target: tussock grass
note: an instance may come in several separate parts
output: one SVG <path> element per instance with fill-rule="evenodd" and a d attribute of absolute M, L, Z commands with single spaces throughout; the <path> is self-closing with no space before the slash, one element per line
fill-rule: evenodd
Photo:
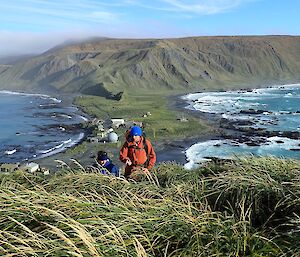
<path fill-rule="evenodd" d="M 251 220 L 255 226 L 266 225 L 270 222 L 281 222 L 289 213 L 300 211 L 298 202 L 299 196 L 299 180 L 300 174 L 299 163 L 291 160 L 276 159 L 268 157 L 262 158 L 247 157 L 236 162 L 229 162 L 222 166 L 222 172 L 213 176 L 208 179 L 211 193 L 209 200 L 214 203 L 214 207 L 219 210 L 223 210 L 228 209 L 237 210 L 242 202 L 245 209 L 249 209 Z M 235 213 L 239 216 L 240 212 L 230 211 Z"/>
<path fill-rule="evenodd" d="M 300 223 L 299 203 L 300 185 L 299 176 L 300 164 L 296 161 L 267 158 L 248 158 L 217 165 L 212 163 L 192 171 L 187 171 L 175 163 L 161 164 L 153 173 L 138 177 L 140 181 L 130 182 L 122 178 L 107 176 L 94 172 L 88 172 L 74 159 L 74 168 L 64 164 L 61 171 L 48 178 L 42 176 L 18 172 L 8 175 L 0 174 L 1 181 L 0 194 L 0 256 L 7 256 L 300 256 L 300 247 L 293 241 L 299 239 Z"/>

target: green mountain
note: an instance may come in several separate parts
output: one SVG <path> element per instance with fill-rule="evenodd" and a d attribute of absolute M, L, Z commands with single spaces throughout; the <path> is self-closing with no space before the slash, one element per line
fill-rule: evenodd
<path fill-rule="evenodd" d="M 38 56 L 16 62 L 11 65 L 0 65 L 0 88 L 13 90 L 62 92 L 71 93 L 78 92 L 88 94 L 102 95 L 138 89 L 143 90 L 163 90 L 198 91 L 206 88 L 213 89 L 226 89 L 234 87 L 250 87 L 268 84 L 299 82 L 300 78 L 300 36 L 235 36 L 233 37 L 198 37 L 174 39 L 113 39 L 101 38 L 79 43 L 73 43 L 56 47 Z"/>

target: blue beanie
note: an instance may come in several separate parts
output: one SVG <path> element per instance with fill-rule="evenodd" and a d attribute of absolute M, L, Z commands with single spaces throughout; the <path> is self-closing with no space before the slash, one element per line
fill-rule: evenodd
<path fill-rule="evenodd" d="M 109 159 L 106 152 L 102 151 L 99 151 L 98 153 L 97 160 L 101 161 L 104 160 L 108 160 Z"/>
<path fill-rule="evenodd" d="M 133 126 L 130 131 L 130 135 L 133 136 L 142 136 L 142 129 L 138 126 Z"/>
<path fill-rule="evenodd" d="M 103 156 L 98 156 L 98 160 L 101 161 L 107 160 L 110 159 L 106 156 L 108 155 L 101 155 Z"/>

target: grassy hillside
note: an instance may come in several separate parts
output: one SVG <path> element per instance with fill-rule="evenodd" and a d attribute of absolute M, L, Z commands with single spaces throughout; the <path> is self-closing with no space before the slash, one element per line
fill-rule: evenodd
<path fill-rule="evenodd" d="M 250 36 L 248 37 L 201 37 L 174 39 L 160 39 L 138 40 L 104 39 L 95 40 L 54 48 L 39 56 L 18 62 L 4 72 L 0 73 L 0 88 L 19 90 L 31 90 L 82 93 L 103 96 L 120 92 L 135 90 L 144 91 L 161 90 L 165 91 L 174 90 L 189 92 L 205 89 L 209 90 L 248 87 L 253 87 L 265 83 L 269 84 L 300 81 L 300 37 L 284 36 Z"/>
<path fill-rule="evenodd" d="M 77 97 L 74 103 L 78 106 L 81 106 L 84 111 L 93 117 L 97 117 L 102 119 L 111 118 L 123 118 L 128 121 L 143 122 L 146 134 L 150 138 L 154 140 L 166 138 L 187 137 L 199 134 L 216 133 L 215 129 L 205 121 L 189 114 L 168 108 L 168 100 L 166 95 L 161 92 L 155 92 L 144 94 L 135 92 L 132 94 L 123 96 L 122 100 L 117 102 L 113 100 L 97 96 L 81 96 Z M 183 117 L 186 118 L 187 122 L 180 122 L 179 119 Z M 124 128 L 120 130 L 120 135 L 125 134 Z M 147 112 L 151 112 L 150 116 L 143 117 Z"/>
<path fill-rule="evenodd" d="M 300 163 L 295 161 L 267 158 L 248 158 L 216 165 L 212 163 L 196 170 L 188 171 L 175 164 L 161 164 L 150 177 L 137 175 L 138 183 L 131 183 L 122 179 L 93 173 L 89 173 L 75 163 L 71 166 L 65 166 L 61 172 L 49 177 L 21 173 L 1 174 L 0 201 L 0 256 L 190 256 L 299 256 L 300 250 L 298 242 L 299 238 L 300 192 L 299 175 Z"/>

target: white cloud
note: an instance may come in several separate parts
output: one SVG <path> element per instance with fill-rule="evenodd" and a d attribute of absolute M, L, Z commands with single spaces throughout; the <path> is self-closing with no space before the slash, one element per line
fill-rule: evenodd
<path fill-rule="evenodd" d="M 43 25 L 60 23 L 65 24 L 75 25 L 80 22 L 95 23 L 117 22 L 119 19 L 118 11 L 110 9 L 116 7 L 120 8 L 121 4 L 120 3 L 112 4 L 102 3 L 101 1 L 85 0 L 81 1 L 77 0 L 70 1 L 70 0 L 61 1 L 55 0 L 50 1 L 40 0 L 11 0 L 7 3 L 0 3 L 0 7 L 1 9 L 0 14 L 3 13 L 1 20 L 9 13 L 11 17 L 17 18 L 22 17 L 25 21 L 30 20 L 33 24 L 43 24 Z"/>
<path fill-rule="evenodd" d="M 220 13 L 228 11 L 241 5 L 247 2 L 254 1 L 259 1 L 257 0 L 160 0 L 158 1 L 152 0 L 151 4 L 143 0 L 137 1 L 138 0 L 132 1 L 128 0 L 127 3 L 141 7 L 158 10 L 165 11 L 173 12 L 190 13 L 204 15 L 208 15 Z"/>
<path fill-rule="evenodd" d="M 91 12 L 91 13 L 86 15 L 86 18 L 89 19 L 93 19 L 95 21 L 109 22 L 113 22 L 117 20 L 117 15 L 113 13 L 100 11 L 94 11 L 96 12 Z"/>
<path fill-rule="evenodd" d="M 259 0 L 150 0 L 43 0 L 18 0 L 0 1 L 0 55 L 4 55 L 34 53 L 40 53 L 69 39 L 80 39 L 97 36 L 104 37 L 127 37 L 131 38 L 170 37 L 177 37 L 203 34 L 200 27 L 197 31 L 190 29 L 191 26 L 182 26 L 174 23 L 183 17 L 186 22 L 187 18 L 203 15 L 213 14 L 228 11 L 250 1 L 261 1 Z M 171 17 L 170 22 L 167 19 Z M 162 17 L 165 19 L 158 19 Z"/>
<path fill-rule="evenodd" d="M 89 31 L 85 29 L 79 29 L 71 31 L 50 32 L 52 33 L 47 32 L 43 33 L 23 32 L 0 31 L 0 56 L 18 55 L 23 54 L 37 54 L 49 50 L 49 49 L 70 39 L 75 40 L 79 40 L 87 38 L 95 35 L 95 31 Z"/>
<path fill-rule="evenodd" d="M 191 1 L 171 0 L 165 0 L 163 1 L 175 7 L 180 11 L 193 12 L 193 13 L 206 14 L 213 14 L 225 11 L 226 10 L 233 8 L 237 6 L 242 2 L 244 1 L 236 0 L 221 0 L 205 1 L 207 0 L 201 1 Z"/>

